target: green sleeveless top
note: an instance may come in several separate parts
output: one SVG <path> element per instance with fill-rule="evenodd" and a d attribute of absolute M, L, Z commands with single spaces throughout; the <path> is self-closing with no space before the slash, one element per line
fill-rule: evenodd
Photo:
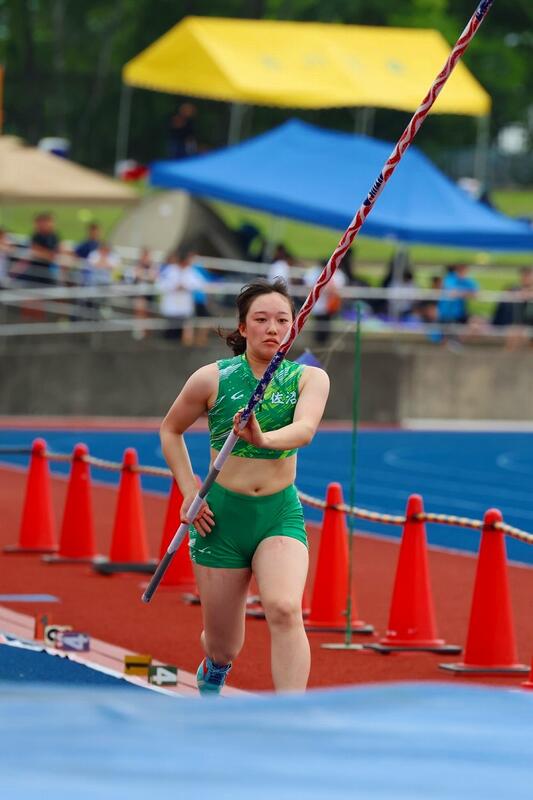
<path fill-rule="evenodd" d="M 208 419 L 211 447 L 219 452 L 232 429 L 234 415 L 246 405 L 256 387 L 258 380 L 253 374 L 244 354 L 217 361 L 219 372 L 219 385 L 217 398 L 213 406 L 208 412 Z M 303 365 L 283 359 L 266 390 L 263 400 L 255 409 L 256 419 L 264 432 L 280 429 L 293 421 L 294 411 L 299 395 L 298 384 L 303 371 Z M 248 458 L 273 459 L 281 459 L 296 454 L 296 449 L 286 451 L 258 448 L 240 439 L 232 450 L 232 455 Z"/>

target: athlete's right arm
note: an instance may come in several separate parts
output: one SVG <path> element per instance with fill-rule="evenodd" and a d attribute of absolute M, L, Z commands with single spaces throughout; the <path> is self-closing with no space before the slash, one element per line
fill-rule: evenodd
<path fill-rule="evenodd" d="M 196 371 L 188 380 L 168 412 L 160 427 L 160 437 L 163 454 L 185 499 L 182 508 L 182 520 L 184 520 L 184 513 L 192 501 L 198 489 L 183 434 L 200 416 L 208 410 L 209 404 L 215 400 L 218 389 L 218 368 L 216 364 L 209 364 Z M 212 515 L 207 505 L 204 504 L 194 522 L 199 533 L 209 532 L 212 526 Z"/>

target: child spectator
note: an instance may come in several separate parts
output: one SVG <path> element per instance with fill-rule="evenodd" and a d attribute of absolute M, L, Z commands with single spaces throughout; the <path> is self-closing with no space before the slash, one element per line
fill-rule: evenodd
<path fill-rule="evenodd" d="M 194 342 L 194 331 L 191 322 L 195 314 L 194 292 L 203 290 L 204 281 L 191 265 L 190 254 L 187 249 L 179 248 L 177 252 L 170 255 L 161 269 L 155 285 L 160 294 L 159 311 L 168 320 L 168 326 L 164 333 L 165 337 L 170 339 L 181 338 L 182 343 L 187 346 L 191 346 Z"/>

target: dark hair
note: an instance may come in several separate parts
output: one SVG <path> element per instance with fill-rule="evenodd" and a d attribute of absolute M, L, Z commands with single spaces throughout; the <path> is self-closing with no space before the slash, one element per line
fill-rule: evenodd
<path fill-rule="evenodd" d="M 289 294 L 286 283 L 281 279 L 277 278 L 271 283 L 264 280 L 258 280 L 243 286 L 237 298 L 236 302 L 238 313 L 238 321 L 239 325 L 245 323 L 247 314 L 254 300 L 259 296 L 272 293 L 277 293 L 283 296 L 289 303 L 293 320 L 295 316 L 295 309 L 293 301 Z M 243 354 L 246 350 L 246 340 L 238 329 L 227 335 L 219 331 L 225 340 L 227 345 L 233 350 L 234 355 L 238 355 Z"/>
<path fill-rule="evenodd" d="M 175 252 L 175 256 L 177 260 L 181 263 L 188 261 L 191 255 L 191 248 L 183 244 L 178 246 Z"/>

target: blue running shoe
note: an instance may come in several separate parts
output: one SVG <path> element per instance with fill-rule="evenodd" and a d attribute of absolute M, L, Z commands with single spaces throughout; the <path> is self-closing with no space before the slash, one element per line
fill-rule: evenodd
<path fill-rule="evenodd" d="M 206 696 L 210 695 L 214 696 L 219 695 L 224 685 L 227 676 L 232 667 L 231 663 L 221 666 L 214 663 L 210 658 L 206 656 L 201 663 L 197 671 L 197 683 L 200 694 Z"/>

